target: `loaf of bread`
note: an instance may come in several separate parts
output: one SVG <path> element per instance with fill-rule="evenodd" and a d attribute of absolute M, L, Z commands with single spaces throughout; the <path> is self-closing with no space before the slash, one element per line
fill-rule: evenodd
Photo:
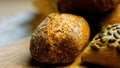
<path fill-rule="evenodd" d="M 102 28 L 101 30 L 102 31 L 98 33 L 90 43 L 85 49 L 82 53 L 81 60 L 84 62 L 92 63 L 101 65 L 106 66 L 113 68 L 120 68 L 120 24 L 112 24 L 114 25 L 109 25 Z"/>
<path fill-rule="evenodd" d="M 100 22 L 100 27 L 109 25 L 110 24 L 120 23 L 120 3 L 117 7 L 112 10 L 112 12 L 111 12 L 106 16 L 108 17 L 103 18 Z"/>
<path fill-rule="evenodd" d="M 112 9 L 117 6 L 120 2 L 120 0 L 60 0 L 58 4 L 58 10 L 61 12 L 78 13 L 80 12 L 95 13 L 104 12 Z"/>
<path fill-rule="evenodd" d="M 69 63 L 75 60 L 75 59 L 80 53 L 85 44 L 87 43 L 90 35 L 90 30 L 89 26 L 87 22 L 83 17 L 70 14 L 62 14 L 56 13 L 53 13 L 49 14 L 47 18 L 41 22 L 41 23 L 35 31 L 32 36 L 30 43 L 30 51 L 33 58 L 41 63 L 48 63 L 52 64 L 59 63 Z"/>

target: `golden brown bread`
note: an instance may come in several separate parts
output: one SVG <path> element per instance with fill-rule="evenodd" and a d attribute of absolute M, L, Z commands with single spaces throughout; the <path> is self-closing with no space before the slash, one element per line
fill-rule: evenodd
<path fill-rule="evenodd" d="M 120 24 L 112 24 L 114 25 L 109 25 L 102 28 L 101 32 L 97 34 L 87 47 L 82 53 L 81 60 L 84 62 L 92 63 L 106 66 L 113 68 L 120 68 Z"/>
<path fill-rule="evenodd" d="M 109 25 L 110 24 L 120 23 L 120 3 L 117 7 L 112 10 L 112 12 L 111 12 L 106 16 L 108 17 L 103 18 L 100 22 L 100 27 Z"/>
<path fill-rule="evenodd" d="M 42 22 L 35 31 L 32 36 L 30 43 L 30 50 L 32 57 L 41 63 L 52 63 L 50 64 L 59 63 L 69 63 L 75 60 L 75 59 L 79 54 L 81 51 L 83 47 L 88 41 L 90 33 L 89 25 L 88 25 L 87 21 L 83 18 L 82 17 L 70 14 L 62 14 L 56 13 L 53 13 L 49 14 L 47 18 L 43 21 Z"/>
<path fill-rule="evenodd" d="M 115 7 L 120 3 L 120 0 L 60 0 L 58 3 L 58 10 L 61 12 L 78 13 L 83 12 L 91 13 L 95 13 L 104 12 L 114 8 Z"/>

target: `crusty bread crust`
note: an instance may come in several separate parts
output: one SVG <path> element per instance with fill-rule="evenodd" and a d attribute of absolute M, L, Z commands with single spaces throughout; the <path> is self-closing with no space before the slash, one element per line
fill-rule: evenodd
<path fill-rule="evenodd" d="M 58 4 L 58 10 L 61 12 L 65 12 L 74 13 L 78 12 L 77 13 L 81 12 L 94 13 L 104 12 L 114 8 L 115 7 L 120 3 L 120 0 L 60 0 L 60 2 Z"/>
<path fill-rule="evenodd" d="M 56 13 L 53 13 L 49 14 L 47 18 L 40 24 L 33 34 L 31 39 L 30 46 L 30 50 L 31 54 L 33 57 L 35 59 L 41 63 L 50 63 L 52 64 L 57 63 L 69 63 L 75 60 L 75 59 L 79 54 L 83 47 L 88 41 L 90 33 L 89 25 L 88 24 L 86 20 L 79 16 L 74 15 L 70 14 L 62 14 Z"/>
<path fill-rule="evenodd" d="M 120 24 L 112 24 L 114 25 L 109 25 L 105 27 L 102 28 L 101 32 L 97 34 L 87 47 L 82 53 L 82 58 L 81 58 L 83 62 L 93 63 L 106 66 L 113 68 L 120 68 L 120 59 L 119 61 L 120 57 Z"/>

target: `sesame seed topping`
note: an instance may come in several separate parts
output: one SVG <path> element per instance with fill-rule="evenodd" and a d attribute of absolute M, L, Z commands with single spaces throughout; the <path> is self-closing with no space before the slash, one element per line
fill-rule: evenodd
<path fill-rule="evenodd" d="M 116 38 L 120 38 L 120 37 L 117 32 L 114 32 L 114 37 Z"/>
<path fill-rule="evenodd" d="M 99 38 L 101 38 L 105 36 L 103 33 L 100 33 L 99 36 Z"/>
<path fill-rule="evenodd" d="M 119 25 L 117 24 L 113 24 L 112 27 L 117 27 Z"/>
<path fill-rule="evenodd" d="M 120 34 L 120 29 L 117 30 L 118 34 Z"/>
<path fill-rule="evenodd" d="M 109 43 L 114 43 L 116 40 L 112 38 L 113 39 L 109 39 L 108 42 Z"/>
<path fill-rule="evenodd" d="M 95 44 L 91 45 L 91 47 L 94 51 L 98 51 L 99 50 L 99 46 Z"/>
<path fill-rule="evenodd" d="M 116 29 L 120 29 L 120 26 L 117 26 Z"/>
<path fill-rule="evenodd" d="M 107 46 L 113 48 L 114 46 L 115 48 L 114 43 L 108 43 Z"/>
<path fill-rule="evenodd" d="M 120 46 L 119 44 L 116 48 L 117 52 L 119 52 L 120 54 Z"/>
<path fill-rule="evenodd" d="M 111 29 L 112 27 L 113 26 L 109 25 L 108 24 L 107 29 Z"/>
<path fill-rule="evenodd" d="M 110 29 L 108 32 L 108 35 L 112 35 L 113 33 Z"/>
<path fill-rule="evenodd" d="M 102 38 L 101 37 L 100 42 L 105 43 L 107 40 L 107 38 Z"/>

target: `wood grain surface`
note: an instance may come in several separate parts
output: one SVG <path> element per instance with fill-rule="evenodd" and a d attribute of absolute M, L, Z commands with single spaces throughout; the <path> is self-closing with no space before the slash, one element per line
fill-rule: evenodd
<path fill-rule="evenodd" d="M 32 58 L 30 54 L 29 49 L 30 37 L 28 37 L 20 41 L 16 42 L 12 44 L 6 45 L 8 46 L 2 47 L 0 49 L 0 68 L 76 68 L 74 67 L 79 68 L 85 68 L 83 66 L 79 66 L 80 61 L 77 61 L 81 59 L 79 58 L 78 58 L 71 64 L 55 64 L 51 65 L 49 64 L 39 63 L 33 59 Z"/>
<path fill-rule="evenodd" d="M 29 39 L 31 38 L 27 38 L 25 39 L 20 41 L 6 46 L 1 48 L 0 49 L 0 67 L 3 68 L 31 68 L 34 66 L 30 66 L 31 58 L 31 56 L 29 52 Z"/>

